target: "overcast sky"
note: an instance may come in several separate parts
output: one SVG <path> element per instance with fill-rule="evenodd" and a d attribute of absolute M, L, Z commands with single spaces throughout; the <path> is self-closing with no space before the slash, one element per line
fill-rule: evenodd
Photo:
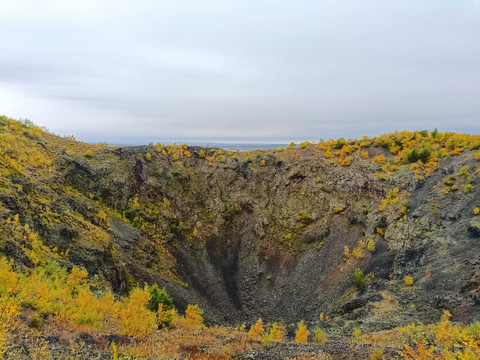
<path fill-rule="evenodd" d="M 27 118 L 61 135 L 73 134 L 79 139 L 90 141 L 127 142 L 145 142 L 169 139 L 189 141 L 196 140 L 274 141 L 344 137 L 348 138 L 396 130 L 433 129 L 473 133 L 480 133 L 480 0 L 294 0 L 203 0 L 137 1 L 0 0 L 0 113 L 16 118 Z"/>

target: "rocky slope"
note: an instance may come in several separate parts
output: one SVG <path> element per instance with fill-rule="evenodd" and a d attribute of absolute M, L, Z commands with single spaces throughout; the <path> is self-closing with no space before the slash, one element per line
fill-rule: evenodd
<path fill-rule="evenodd" d="M 211 323 L 232 324 L 250 323 L 261 317 L 266 321 L 294 322 L 304 319 L 310 324 L 319 324 L 334 336 L 349 334 L 356 325 L 366 331 L 389 329 L 415 321 L 430 322 L 438 320 L 443 310 L 448 309 L 456 321 L 468 322 L 476 318 L 480 308 L 480 224 L 473 210 L 480 205 L 478 138 L 453 134 L 400 133 L 367 140 L 306 144 L 288 149 L 234 153 L 208 148 L 154 145 L 135 147 L 94 146 L 51 135 L 29 124 L 20 124 L 2 116 L 0 123 L 0 137 L 2 179 L 0 189 L 0 252 L 13 259 L 17 268 L 28 268 L 54 258 L 67 268 L 78 264 L 109 284 L 119 296 L 127 294 L 134 284 L 157 283 L 171 294 L 177 307 L 183 309 L 189 304 L 198 303 Z M 401 152 L 428 145 L 435 156 L 421 163 L 400 158 Z M 353 287 L 355 271 L 358 267 L 367 277 L 365 290 Z M 39 243 L 30 241 L 22 234 L 26 226 L 39 237 Z M 405 286 L 405 275 L 413 278 L 413 286 Z M 367 250 L 368 243 L 374 243 L 375 251 Z"/>

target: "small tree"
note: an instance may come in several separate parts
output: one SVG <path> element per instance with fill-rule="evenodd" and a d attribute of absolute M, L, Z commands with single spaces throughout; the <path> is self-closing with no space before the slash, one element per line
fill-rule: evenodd
<path fill-rule="evenodd" d="M 160 304 L 162 304 L 165 311 L 173 309 L 173 300 L 164 288 L 160 289 L 157 284 L 154 284 L 150 287 L 149 292 L 151 297 L 148 306 L 149 310 L 153 312 L 157 312 Z"/>
<path fill-rule="evenodd" d="M 326 335 L 322 329 L 318 327 L 316 327 L 314 333 L 314 342 L 317 343 L 324 343 L 328 341 L 328 339 Z"/>
<path fill-rule="evenodd" d="M 168 327 L 177 318 L 177 314 L 175 309 L 165 310 L 163 304 L 159 304 L 157 314 L 157 322 L 160 328 Z"/>
<path fill-rule="evenodd" d="M 353 330 L 352 334 L 355 339 L 355 340 L 359 341 L 362 334 L 362 332 L 360 328 L 356 327 Z"/>
<path fill-rule="evenodd" d="M 299 343 L 307 343 L 308 339 L 309 332 L 303 322 L 303 320 L 298 323 L 298 329 L 296 332 L 296 342 Z"/>
<path fill-rule="evenodd" d="M 155 314 L 150 311 L 147 307 L 150 300 L 150 294 L 147 289 L 143 290 L 137 288 L 132 291 L 130 296 L 123 303 L 119 315 L 123 324 L 122 334 L 130 336 L 138 336 L 142 337 L 148 335 L 157 328 Z"/>
<path fill-rule="evenodd" d="M 359 291 L 363 291 L 364 290 L 366 286 L 366 282 L 365 277 L 361 269 L 357 268 L 355 271 L 354 281 L 354 285 Z"/>
<path fill-rule="evenodd" d="M 261 318 L 259 318 L 256 324 L 251 326 L 251 327 L 248 333 L 248 337 L 252 338 L 257 339 L 262 335 L 264 331 L 263 326 L 263 322 Z"/>
<path fill-rule="evenodd" d="M 204 328 L 203 319 L 202 314 L 203 316 L 203 311 L 200 309 L 198 305 L 188 305 L 187 309 L 185 312 L 185 316 L 183 324 L 186 327 L 194 329 L 202 329 Z"/>
<path fill-rule="evenodd" d="M 285 332 L 283 328 L 278 326 L 279 325 L 275 322 L 270 329 L 269 335 L 270 334 L 271 341 L 278 342 L 282 342 L 284 338 L 285 334 Z"/>

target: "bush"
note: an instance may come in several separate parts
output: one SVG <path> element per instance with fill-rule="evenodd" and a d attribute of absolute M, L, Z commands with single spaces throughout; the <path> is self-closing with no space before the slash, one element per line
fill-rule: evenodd
<path fill-rule="evenodd" d="M 147 153 L 146 155 L 146 159 L 147 161 L 151 161 L 152 157 L 152 154 L 151 153 Z"/>
<path fill-rule="evenodd" d="M 480 213 L 480 210 L 477 206 L 474 210 L 474 214 L 477 215 Z"/>
<path fill-rule="evenodd" d="M 359 341 L 362 334 L 362 332 L 360 328 L 356 327 L 355 327 L 352 332 L 353 337 L 358 341 L 358 339 Z"/>
<path fill-rule="evenodd" d="M 414 163 L 420 160 L 424 163 L 428 162 L 429 159 L 431 155 L 431 150 L 427 148 L 424 148 L 420 150 L 416 148 L 413 148 L 407 155 L 407 159 L 409 163 Z"/>
<path fill-rule="evenodd" d="M 449 185 L 449 186 L 453 185 L 455 180 L 456 180 L 456 177 L 453 175 L 448 175 L 443 181 L 445 185 Z"/>
<path fill-rule="evenodd" d="M 473 193 L 474 187 L 474 186 L 470 184 L 466 184 L 468 185 L 465 185 L 464 189 L 464 193 L 467 194 L 471 193 L 472 191 Z"/>
<path fill-rule="evenodd" d="M 380 164 L 384 164 L 386 161 L 386 159 L 384 155 L 382 154 L 383 155 L 375 156 L 371 162 L 373 164 L 378 163 Z"/>
<path fill-rule="evenodd" d="M 155 284 L 150 287 L 149 291 L 150 295 L 150 300 L 148 303 L 148 309 L 155 313 L 157 312 L 160 304 L 162 304 L 164 310 L 171 310 L 173 307 L 173 300 L 164 288 L 161 289 Z"/>
<path fill-rule="evenodd" d="M 414 282 L 412 277 L 408 276 L 405 276 L 404 281 L 406 286 L 412 286 Z"/>
<path fill-rule="evenodd" d="M 185 327 L 192 329 L 202 329 L 205 327 L 203 323 L 203 312 L 199 307 L 198 305 L 188 305 L 187 310 L 186 308 L 184 320 L 182 323 Z"/>
<path fill-rule="evenodd" d="M 345 139 L 343 138 L 341 138 L 337 140 L 334 147 L 336 148 L 334 149 L 339 149 L 343 148 L 343 147 L 346 143 Z"/>
<path fill-rule="evenodd" d="M 93 151 L 91 150 L 87 150 L 84 155 L 85 157 L 90 158 L 93 156 Z"/>
<path fill-rule="evenodd" d="M 142 290 L 137 288 L 132 291 L 130 296 L 124 302 L 119 314 L 120 318 L 122 321 L 122 334 L 129 336 L 136 336 L 143 337 L 148 335 L 154 331 L 157 327 L 155 314 L 150 311 L 147 307 L 150 300 L 150 295 L 147 289 Z"/>
<path fill-rule="evenodd" d="M 367 245 L 367 250 L 371 252 L 375 252 L 376 248 L 375 247 L 375 243 L 373 239 L 370 239 Z"/>
<path fill-rule="evenodd" d="M 306 225 L 307 225 L 313 222 L 313 220 L 311 214 L 307 211 L 301 210 L 297 218 L 297 220 Z"/>
<path fill-rule="evenodd" d="M 459 171 L 458 175 L 461 176 L 466 176 L 470 174 L 470 170 L 471 170 L 469 166 L 462 166 Z"/>
<path fill-rule="evenodd" d="M 264 331 L 263 326 L 263 322 L 261 318 L 259 318 L 256 324 L 251 326 L 251 327 L 248 333 L 248 337 L 256 339 L 260 338 Z"/>
<path fill-rule="evenodd" d="M 361 269 L 357 268 L 355 271 L 354 280 L 354 285 L 359 291 L 363 291 L 364 290 L 366 286 L 366 282 L 365 277 Z"/>
<path fill-rule="evenodd" d="M 318 327 L 316 327 L 314 331 L 314 342 L 317 343 L 324 343 L 328 341 L 328 339 L 326 335 L 322 329 Z"/>
<path fill-rule="evenodd" d="M 296 343 L 307 343 L 308 339 L 309 332 L 303 322 L 303 320 L 298 323 L 298 329 L 296 332 Z"/>
<path fill-rule="evenodd" d="M 206 154 L 204 150 L 201 150 L 198 155 L 200 158 L 205 158 L 206 156 Z"/>
<path fill-rule="evenodd" d="M 282 342 L 284 338 L 285 334 L 285 326 L 279 327 L 277 323 L 275 321 L 272 326 L 269 333 L 271 341 L 278 342 Z"/>
<path fill-rule="evenodd" d="M 10 328 L 14 326 L 16 322 L 16 318 L 20 313 L 20 309 L 15 303 L 13 299 L 6 297 L 0 297 L 0 357 L 2 357 L 6 350 L 7 346 L 6 336 L 10 329 Z"/>

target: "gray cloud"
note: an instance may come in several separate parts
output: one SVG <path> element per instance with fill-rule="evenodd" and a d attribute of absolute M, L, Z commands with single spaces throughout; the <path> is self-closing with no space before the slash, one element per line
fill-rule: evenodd
<path fill-rule="evenodd" d="M 219 139 L 276 140 L 354 137 L 395 130 L 433 128 L 479 134 L 480 96 L 480 0 L 370 1 L 343 0 L 334 2 L 324 1 L 136 1 L 0 1 L 0 111 L 12 117 L 26 117 L 61 134 L 75 134 L 80 138 L 95 141 L 178 139 Z"/>

